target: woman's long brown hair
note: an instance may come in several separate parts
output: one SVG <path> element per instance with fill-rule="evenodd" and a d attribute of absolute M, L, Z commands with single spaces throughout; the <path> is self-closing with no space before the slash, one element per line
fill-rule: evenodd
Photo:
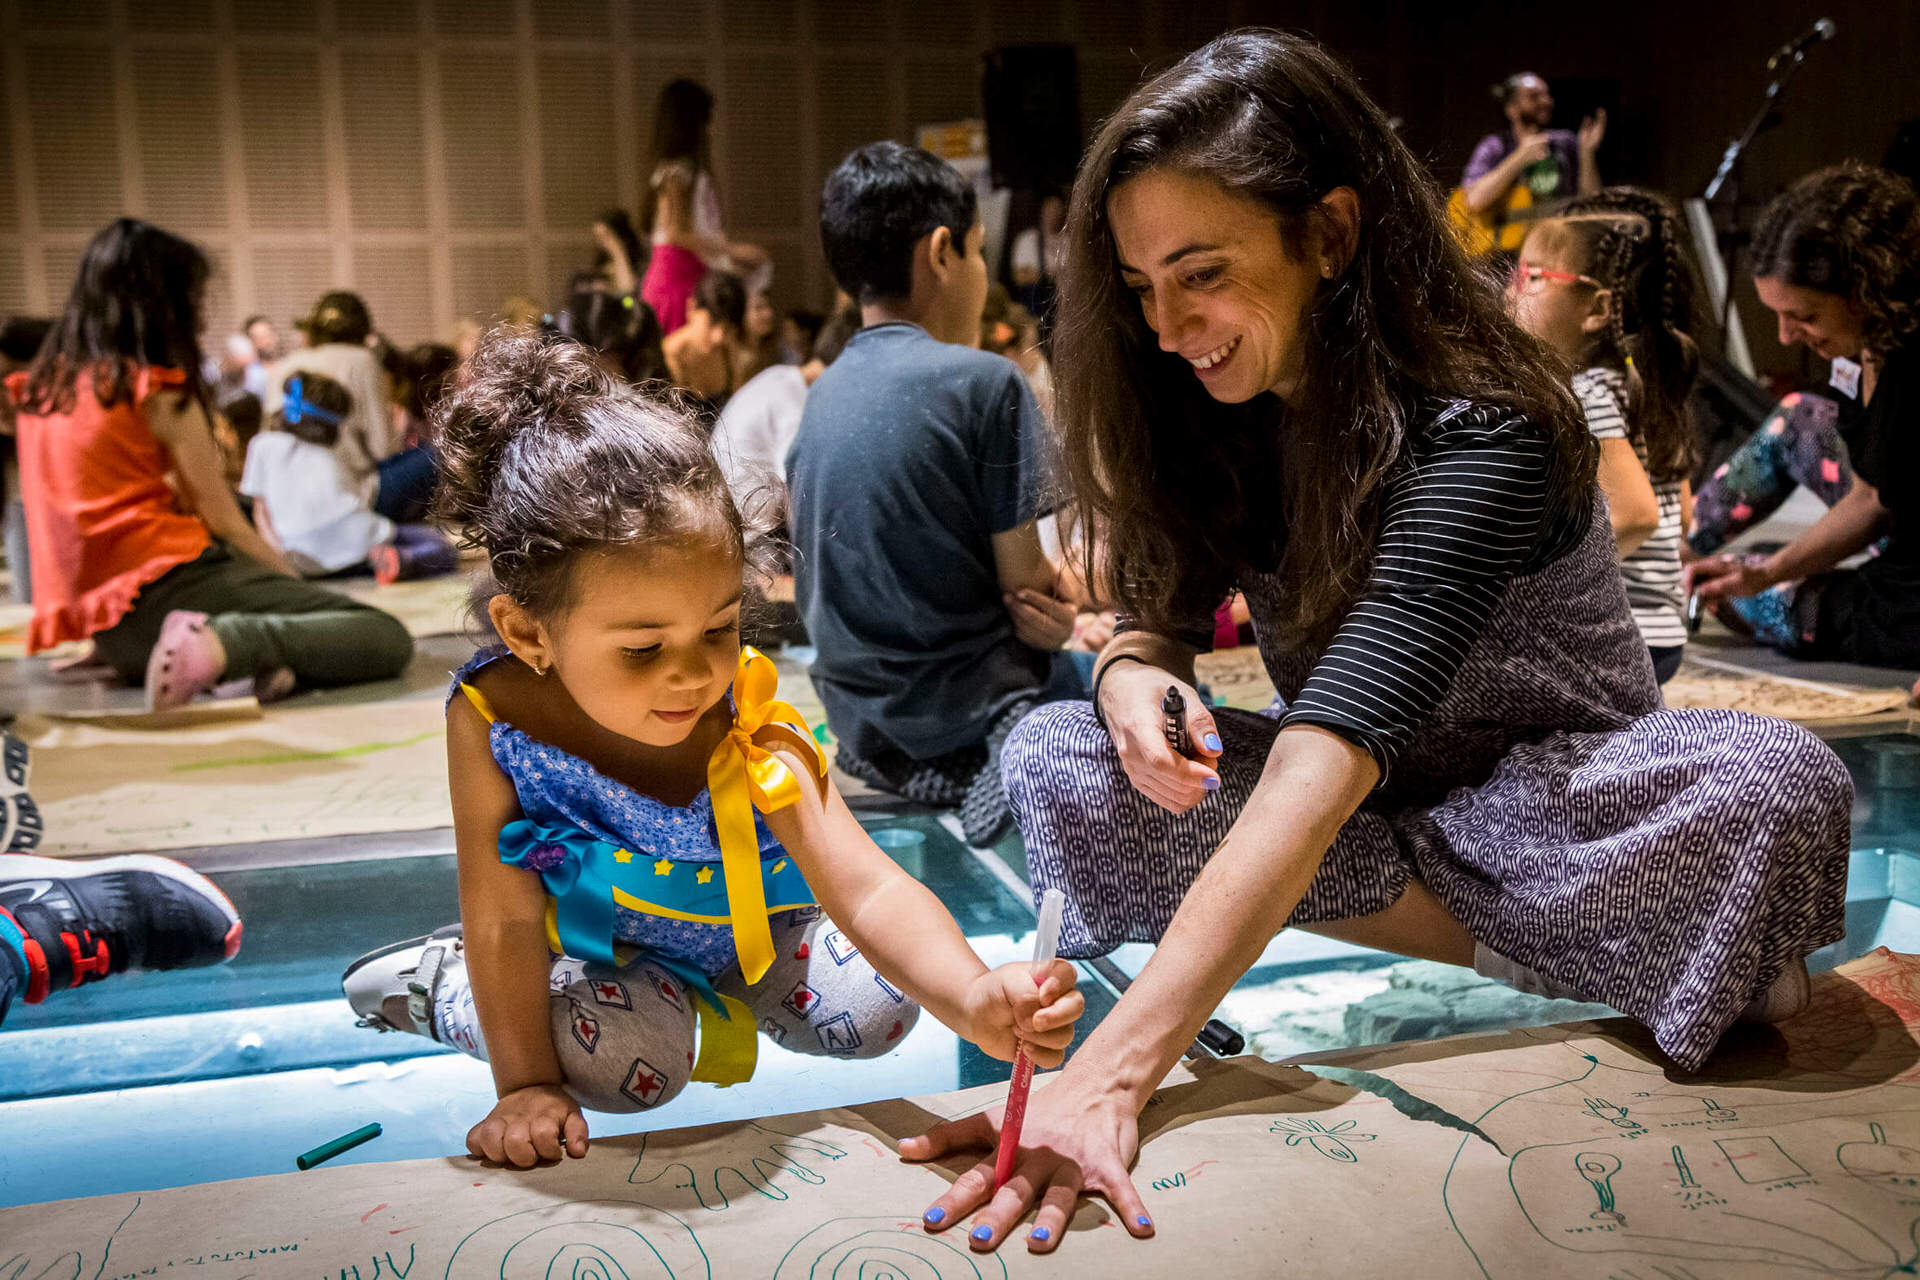
<path fill-rule="evenodd" d="M 1281 571 L 1298 640 L 1325 640 L 1345 616 L 1372 561 L 1383 484 L 1405 458 L 1425 401 L 1438 397 L 1510 406 L 1551 434 L 1548 513 L 1585 508 L 1594 482 L 1596 449 L 1545 351 L 1505 316 L 1497 281 L 1471 264 L 1447 225 L 1437 190 L 1343 64 L 1309 40 L 1265 29 L 1223 35 L 1138 89 L 1103 127 L 1081 166 L 1071 197 L 1054 364 L 1064 467 L 1075 499 L 1106 529 L 1111 588 L 1122 608 L 1148 629 L 1174 635 L 1218 606 L 1243 568 Z M 1107 200 L 1122 183 L 1156 168 L 1200 175 L 1277 213 L 1286 252 L 1297 256 L 1317 204 L 1335 187 L 1357 192 L 1361 224 L 1353 258 L 1320 288 L 1307 321 L 1311 340 L 1301 392 L 1287 406 L 1265 393 L 1240 406 L 1213 402 L 1183 359 L 1162 351 L 1119 275 Z"/>

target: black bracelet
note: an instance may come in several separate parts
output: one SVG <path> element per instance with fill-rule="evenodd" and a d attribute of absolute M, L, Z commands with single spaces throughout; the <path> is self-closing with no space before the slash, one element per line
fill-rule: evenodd
<path fill-rule="evenodd" d="M 1100 686 L 1107 673 L 1113 666 L 1123 662 L 1132 662 L 1151 667 L 1157 665 L 1140 656 L 1128 652 L 1115 655 L 1099 666 L 1094 675 L 1091 688 L 1091 700 L 1096 721 L 1104 730 L 1107 726 L 1099 702 Z"/>

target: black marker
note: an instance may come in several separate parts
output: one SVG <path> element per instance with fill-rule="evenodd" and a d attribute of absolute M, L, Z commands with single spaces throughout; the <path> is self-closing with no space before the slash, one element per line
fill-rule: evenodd
<path fill-rule="evenodd" d="M 1170 686 L 1162 701 L 1161 708 L 1163 715 L 1163 733 L 1170 747 L 1181 757 L 1190 757 L 1190 742 L 1185 722 L 1185 701 L 1177 686 Z"/>

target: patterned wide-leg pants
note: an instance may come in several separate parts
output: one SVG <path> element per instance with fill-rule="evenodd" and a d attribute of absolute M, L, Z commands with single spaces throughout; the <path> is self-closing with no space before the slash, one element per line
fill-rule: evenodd
<path fill-rule="evenodd" d="M 1394 813 L 1365 806 L 1345 823 L 1288 923 L 1296 925 L 1374 914 L 1392 905 L 1416 876 L 1484 946 L 1643 1022 L 1678 1065 L 1696 1070 L 1743 1008 L 1789 964 L 1842 936 L 1852 786 L 1839 758 L 1809 733 L 1784 721 L 1735 712 L 1687 710 L 1656 712 L 1615 733 L 1559 733 L 1512 749 L 1483 784 L 1455 789 L 1433 808 Z M 1084 703 L 1042 706 L 1015 731 L 1002 757 L 1007 791 L 1024 836 L 1034 892 L 1058 886 L 1068 899 L 1060 952 L 1076 959 L 1102 954 L 1123 942 L 1158 942 L 1191 885 L 1248 800 L 1280 728 L 1272 719 L 1226 709 L 1214 713 L 1224 744 L 1220 790 L 1184 815 L 1174 816 L 1132 790 L 1108 736 Z"/>
<path fill-rule="evenodd" d="M 656 1108 L 674 1097 L 687 1085 L 696 1057 L 696 995 L 672 972 L 643 958 L 619 970 L 557 955 L 550 971 L 550 1020 L 567 1090 L 586 1108 L 614 1113 Z M 759 1035 L 796 1053 L 866 1059 L 891 1051 L 917 1022 L 919 1005 L 886 982 L 846 936 L 815 908 L 785 913 L 770 920 L 777 959 L 760 982 L 748 988 L 735 967 L 715 981 L 721 991 L 743 1001 L 756 1017 Z M 487 1057 L 464 964 L 443 976 L 435 1000 L 441 1040 L 480 1058 Z"/>

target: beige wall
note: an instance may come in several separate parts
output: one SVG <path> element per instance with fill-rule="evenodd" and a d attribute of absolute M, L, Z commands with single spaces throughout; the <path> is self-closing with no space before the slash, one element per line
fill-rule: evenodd
<path fill-rule="evenodd" d="M 220 268 L 209 304 L 217 328 L 257 309 L 285 321 L 330 286 L 360 288 L 384 328 L 402 342 L 447 333 L 457 317 L 486 317 L 511 293 L 547 301 L 591 255 L 588 223 L 606 205 L 637 205 L 653 97 L 667 79 L 696 76 L 717 92 L 716 163 L 732 230 L 769 246 L 778 267 L 777 302 L 817 304 L 829 291 L 813 218 L 821 177 L 847 149 L 878 137 L 909 137 L 914 124 L 977 114 L 979 53 L 998 44 L 1063 39 L 1079 46 L 1083 117 L 1089 127 L 1151 67 L 1236 24 L 1260 22 L 1311 31 L 1342 53 L 1449 185 L 1477 137 L 1499 122 L 1485 87 L 1516 66 L 1611 83 L 1622 105 L 1607 152 L 1610 174 L 1685 193 L 1703 186 L 1720 148 L 1757 102 L 1766 53 L 1822 12 L 1836 18 L 1840 38 L 1816 53 L 1791 95 L 1785 124 L 1756 145 L 1748 189 L 1757 202 L 1802 170 L 1848 155 L 1878 159 L 1900 119 L 1920 113 L 1920 5 L 1906 0 L 1841 0 L 1810 10 L 1802 0 L 1622 0 L 1602 8 L 1497 0 L 1441 5 L 1409 0 L 595 0 L 0 0 L 0 311 L 54 309 L 63 300 L 79 250 L 101 223 L 122 212 L 142 215 L 203 242 Z"/>

